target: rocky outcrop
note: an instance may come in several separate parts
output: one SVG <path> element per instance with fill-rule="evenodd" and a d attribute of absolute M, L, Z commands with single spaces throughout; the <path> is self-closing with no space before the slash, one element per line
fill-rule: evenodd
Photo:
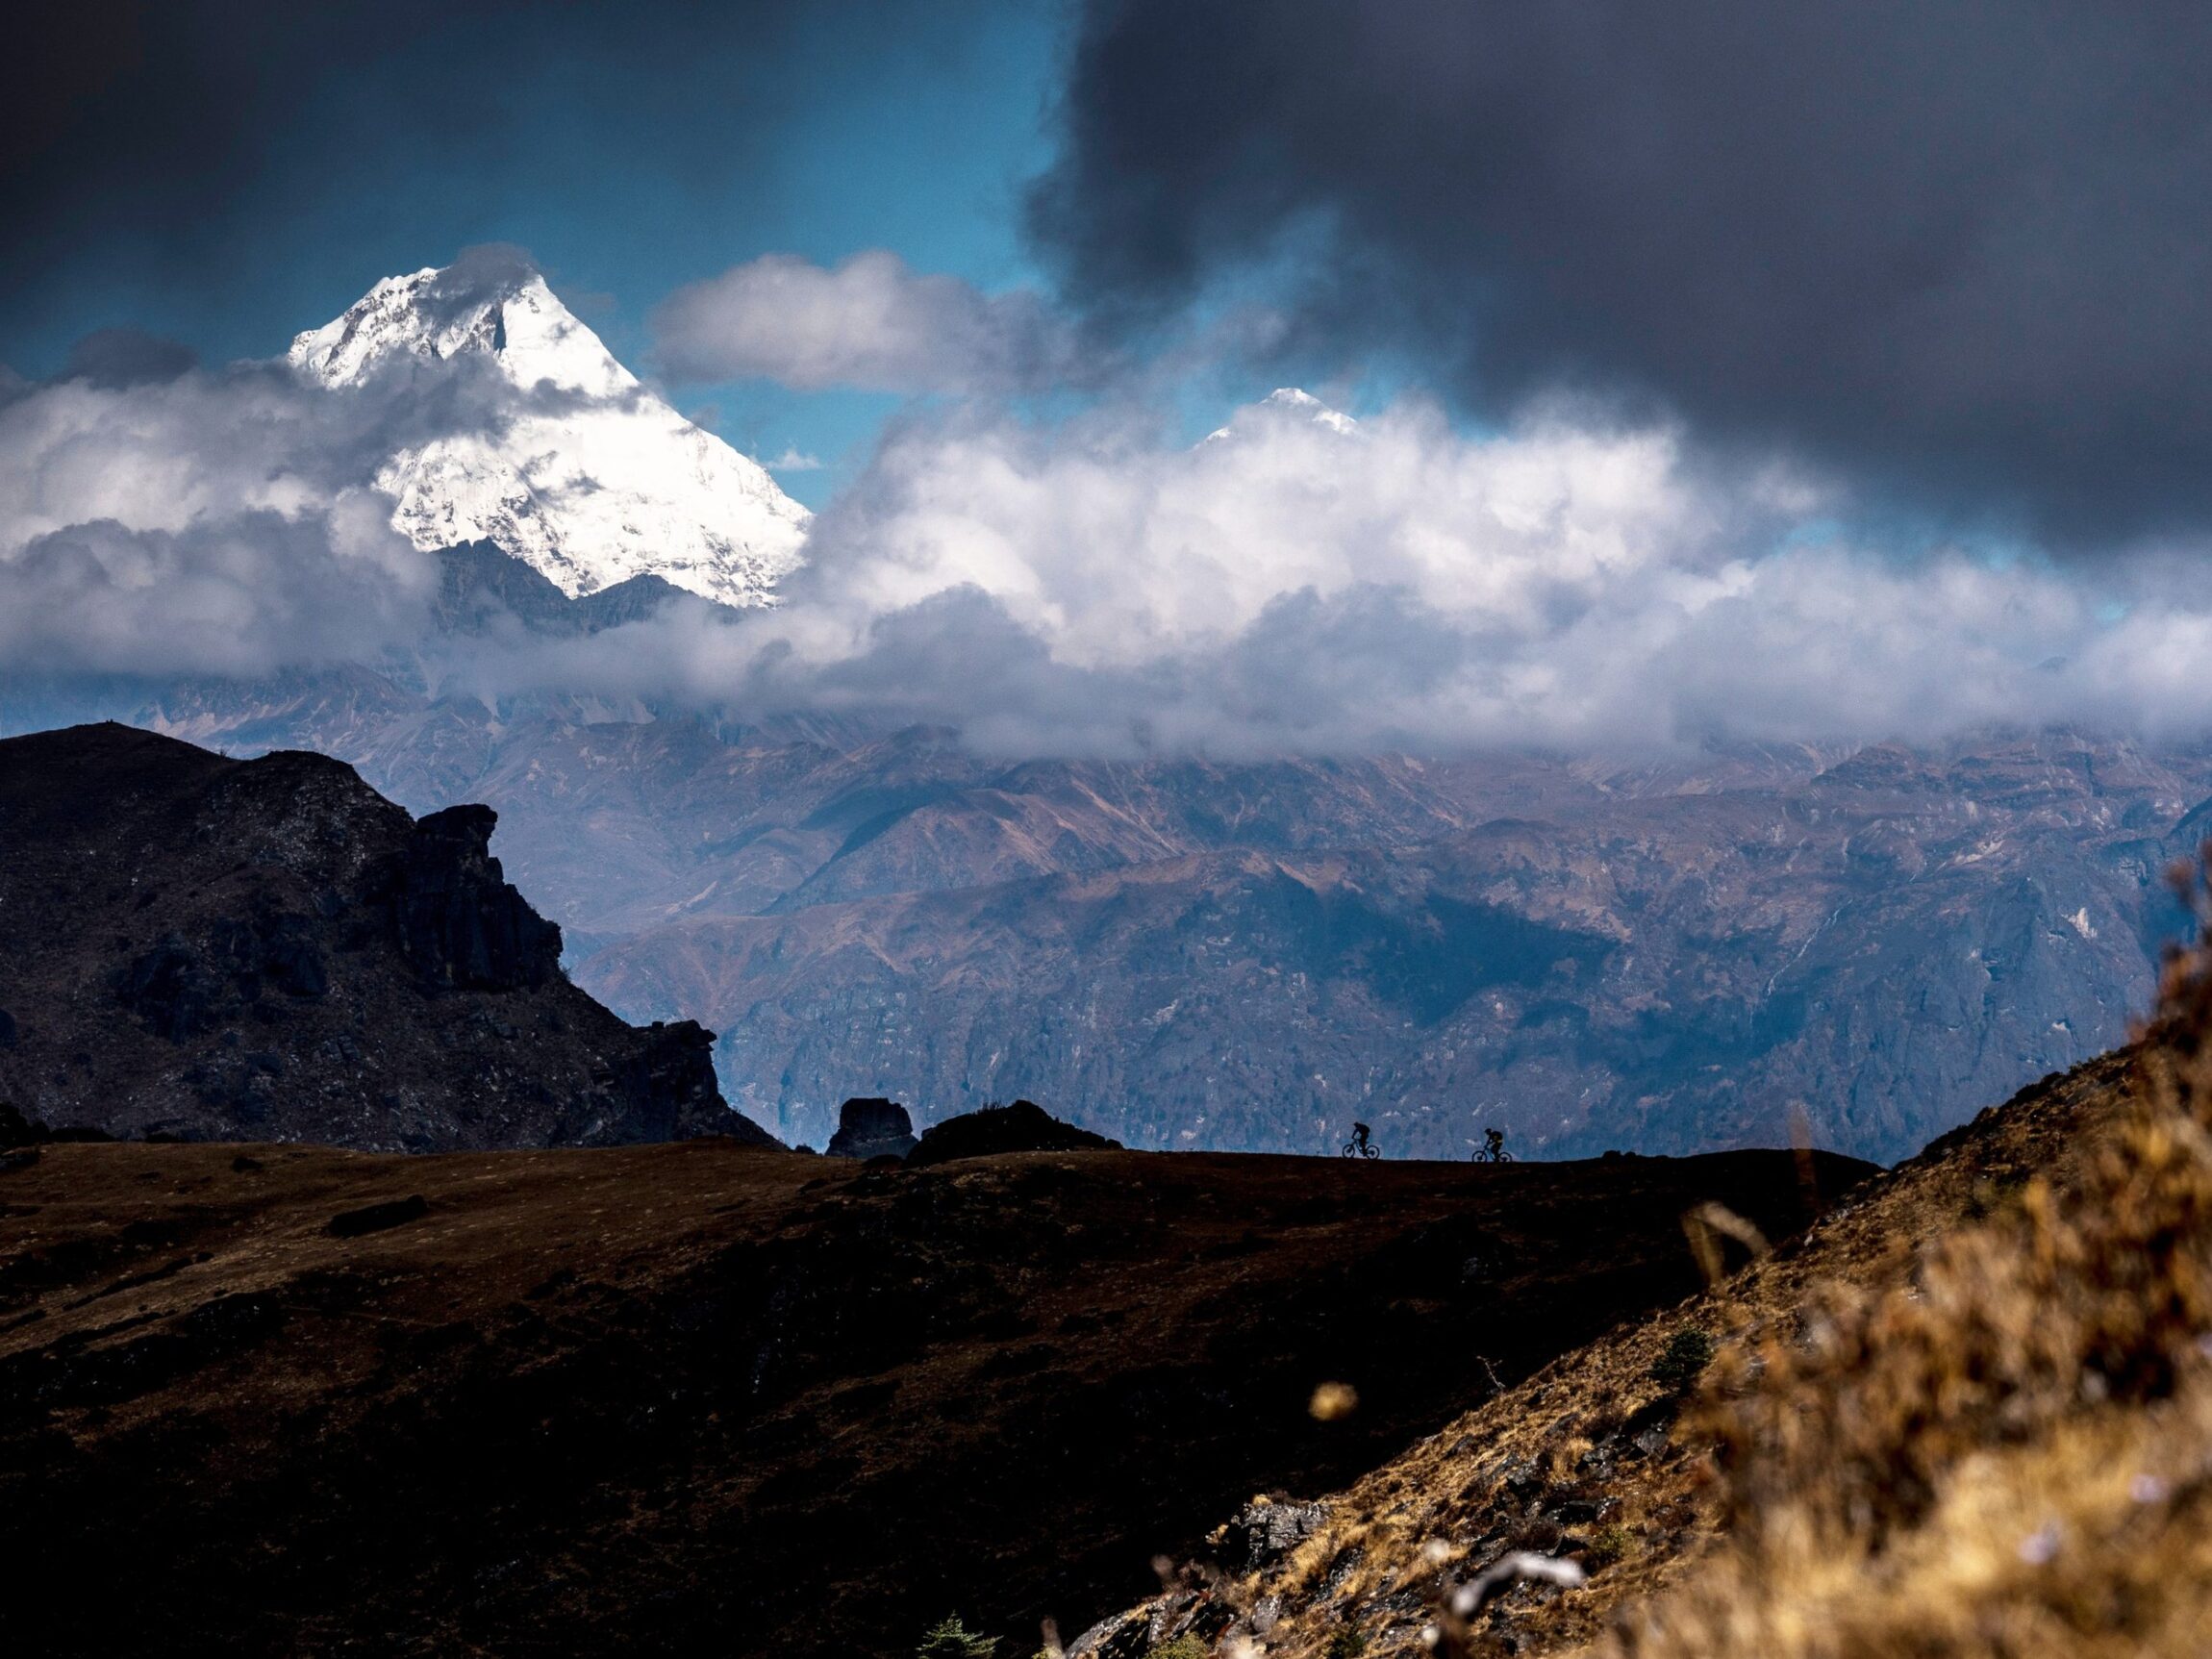
<path fill-rule="evenodd" d="M 457 806 L 415 821 L 338 761 L 286 750 L 242 764 L 149 733 L 101 724 L 0 742 L 0 1094 L 36 1121 L 176 1139 L 311 1141 L 386 1151 L 622 1144 L 718 1133 L 770 1145 L 772 1139 L 722 1102 L 712 1063 L 713 1034 L 688 1019 L 632 1028 L 568 982 L 560 967 L 561 934 L 507 880 L 490 845 L 497 816 L 487 806 Z"/>
<path fill-rule="evenodd" d="M 924 1166 L 959 1159 L 1013 1152 L 1103 1150 L 1119 1149 L 1121 1144 L 1054 1118 L 1034 1102 L 1019 1099 L 1008 1106 L 993 1106 L 953 1118 L 927 1129 L 908 1158 L 910 1165 Z"/>
<path fill-rule="evenodd" d="M 559 926 L 539 916 L 510 883 L 488 846 L 497 815 L 486 805 L 459 805 L 421 818 L 389 867 L 389 904 L 401 951 L 428 985 L 443 988 L 504 990 L 542 986 L 557 976 L 562 943 Z"/>
<path fill-rule="evenodd" d="M 1327 1519 L 1326 1503 L 1281 1501 L 1261 1497 L 1244 1506 L 1221 1530 L 1220 1540 L 1226 1565 L 1240 1571 L 1252 1571 L 1280 1561 L 1308 1537 Z"/>
<path fill-rule="evenodd" d="M 106 1141 L 110 1138 L 99 1130 L 82 1126 L 52 1126 L 24 1117 L 12 1103 L 0 1099 L 0 1153 L 55 1143 L 78 1143 Z"/>
<path fill-rule="evenodd" d="M 827 1145 L 829 1155 L 864 1159 L 886 1155 L 905 1158 L 915 1150 L 917 1144 L 909 1114 L 903 1105 L 883 1097 L 854 1097 L 842 1102 L 839 1127 Z"/>

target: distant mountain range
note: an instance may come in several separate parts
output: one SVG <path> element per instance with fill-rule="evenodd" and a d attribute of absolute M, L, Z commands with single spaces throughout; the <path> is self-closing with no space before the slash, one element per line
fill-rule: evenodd
<path fill-rule="evenodd" d="M 2212 826 L 2212 756 L 2046 732 L 1945 749 L 1737 750 L 1661 767 L 1536 756 L 1139 763 L 988 760 L 934 730 L 763 729 L 554 705 L 497 713 L 359 671 L 264 687 L 174 686 L 135 717 L 231 749 L 312 745 L 352 759 L 383 792 L 416 808 L 479 798 L 498 808 L 507 868 L 566 930 L 574 979 L 631 1019 L 695 1018 L 722 1033 L 715 1056 L 729 1100 L 787 1141 L 824 1144 L 848 1095 L 889 1095 L 913 1107 L 917 1125 L 1024 1094 L 1134 1146 L 1332 1150 L 1358 1118 L 1391 1155 L 1464 1157 L 1495 1124 L 1525 1157 L 1780 1144 L 1799 1109 L 1822 1145 L 1892 1159 L 2022 1085 L 2110 1047 L 2149 1002 L 2158 943 L 2183 926 L 2163 876 Z"/>
<path fill-rule="evenodd" d="M 1722 748 L 1651 764 L 1580 755 L 1005 762 L 972 752 L 951 733 L 819 718 L 773 725 L 553 691 L 487 704 L 398 654 L 373 665 L 261 680 L 0 684 L 0 731 L 110 716 L 239 752 L 312 747 L 341 758 L 415 812 L 481 799 L 500 812 L 503 860 L 566 932 L 574 977 L 629 1018 L 699 1018 L 722 1033 L 715 1057 L 731 1101 L 791 1142 L 825 1143 L 848 1095 L 903 1100 L 921 1127 L 988 1102 L 1029 1096 L 1135 1146 L 1328 1150 L 1362 1119 L 1391 1155 L 1462 1157 L 1496 1125 L 1524 1156 L 1776 1144 L 1799 1112 L 1822 1144 L 1896 1158 L 1996 1097 L 2119 1042 L 2149 995 L 2158 943 L 2180 924 L 2162 876 L 2212 825 L 2212 750 L 2149 747 L 2069 731 L 1994 735 L 1939 748 Z M 399 525 L 443 570 L 435 624 L 443 642 L 589 635 L 674 607 L 763 604 L 800 561 L 808 518 L 762 471 L 643 388 L 525 264 L 484 257 L 390 280 L 290 348 L 295 368 L 345 397 L 431 359 L 490 379 L 497 418 L 392 453 L 381 475 Z M 1289 389 L 1265 407 L 1348 432 L 1346 417 Z"/>

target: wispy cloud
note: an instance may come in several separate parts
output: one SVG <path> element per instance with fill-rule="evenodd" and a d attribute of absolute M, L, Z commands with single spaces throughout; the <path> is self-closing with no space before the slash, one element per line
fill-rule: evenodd
<path fill-rule="evenodd" d="M 893 253 L 872 249 L 827 268 L 792 255 L 768 255 L 676 291 L 653 315 L 658 361 L 671 379 L 696 382 L 762 377 L 803 391 L 838 387 L 904 393 L 1015 393 L 1047 389 L 1082 375 L 1085 366 L 1071 329 L 1037 294 L 1023 290 L 990 296 L 955 277 L 914 272 Z"/>
<path fill-rule="evenodd" d="M 780 455 L 763 464 L 772 471 L 782 472 L 814 471 L 822 470 L 825 465 L 820 459 L 810 453 L 801 452 L 795 446 L 788 445 Z"/>

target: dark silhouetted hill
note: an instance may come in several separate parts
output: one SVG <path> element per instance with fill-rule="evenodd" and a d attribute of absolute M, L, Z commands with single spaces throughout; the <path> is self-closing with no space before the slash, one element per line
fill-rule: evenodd
<path fill-rule="evenodd" d="M 240 763 L 164 737 L 108 723 L 0 741 L 0 1097 L 42 1123 L 94 1126 L 123 1137 L 300 1142 L 410 1151 L 628 1143 L 720 1133 L 769 1144 L 769 1137 L 722 1104 L 711 1065 L 712 1035 L 690 1021 L 634 1029 L 568 982 L 560 968 L 561 931 L 530 907 L 488 850 L 496 816 L 486 806 L 458 806 L 415 821 L 337 760 L 298 751 Z"/>

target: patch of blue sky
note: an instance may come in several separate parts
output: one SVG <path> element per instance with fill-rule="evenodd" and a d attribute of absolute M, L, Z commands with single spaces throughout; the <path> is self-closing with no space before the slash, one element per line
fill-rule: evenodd
<path fill-rule="evenodd" d="M 404 52 L 363 64 L 331 87 L 281 150 L 259 160 L 254 180 L 204 261 L 182 262 L 174 246 L 135 243 L 128 223 L 94 226 L 0 330 L 0 360 L 34 378 L 59 371 L 73 340 L 97 328 L 126 324 L 185 341 L 213 363 L 280 353 L 293 332 L 329 320 L 382 276 L 444 263 L 466 244 L 504 240 L 530 249 L 559 291 L 627 363 L 645 367 L 647 314 L 673 289 L 771 251 L 792 251 L 830 264 L 867 247 L 891 246 L 918 270 L 944 270 L 993 289 L 1037 281 L 1018 238 L 1018 191 L 1049 155 L 1043 119 L 1060 44 L 1061 12 L 1031 0 L 981 0 L 887 15 L 880 29 L 863 28 L 864 8 L 801 8 L 752 54 L 723 34 L 691 62 L 544 52 L 510 64 L 496 40 L 439 42 L 482 54 L 481 105 L 433 125 L 394 118 L 405 78 L 420 68 Z M 839 454 L 881 417 L 885 401 L 834 393 L 801 402 L 753 389 L 685 388 L 686 402 L 717 404 L 730 427 L 776 447 Z"/>

